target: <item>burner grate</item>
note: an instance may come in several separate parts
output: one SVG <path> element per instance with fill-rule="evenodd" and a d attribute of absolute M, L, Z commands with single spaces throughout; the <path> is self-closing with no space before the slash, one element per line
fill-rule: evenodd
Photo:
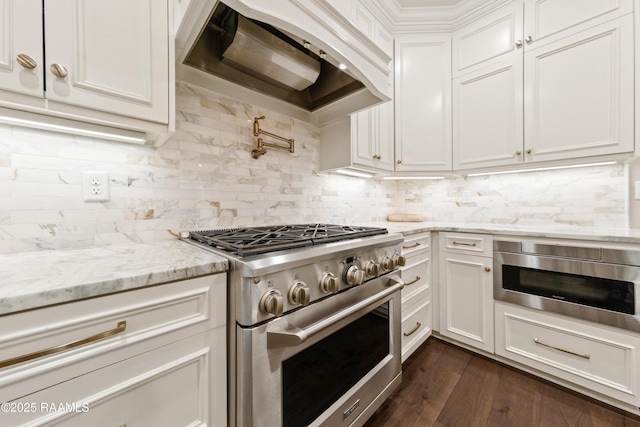
<path fill-rule="evenodd" d="M 387 233 L 386 229 L 382 228 L 325 224 L 302 224 L 300 225 L 285 225 L 228 229 L 198 231 L 190 233 L 190 239 L 197 241 L 204 244 L 242 257 L 288 249 L 292 249 L 343 240 L 372 236 Z"/>

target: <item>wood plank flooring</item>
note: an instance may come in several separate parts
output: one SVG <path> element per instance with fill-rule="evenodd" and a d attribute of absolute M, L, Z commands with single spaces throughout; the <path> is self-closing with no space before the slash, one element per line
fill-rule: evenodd
<path fill-rule="evenodd" d="M 640 418 L 633 415 L 624 415 L 619 411 L 573 392 L 507 366 L 452 345 L 431 336 L 403 365 L 403 382 L 396 391 L 368 421 L 364 427 L 420 427 L 439 426 L 462 427 L 485 426 L 520 426 L 524 427 L 541 426 L 571 426 L 598 427 L 605 426 L 640 427 Z"/>

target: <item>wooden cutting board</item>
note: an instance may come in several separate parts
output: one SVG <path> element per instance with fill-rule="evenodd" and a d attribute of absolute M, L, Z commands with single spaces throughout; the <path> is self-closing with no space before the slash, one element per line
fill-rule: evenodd
<path fill-rule="evenodd" d="M 424 217 L 422 215 L 418 214 L 389 214 L 387 220 L 393 222 L 420 222 L 424 221 Z"/>

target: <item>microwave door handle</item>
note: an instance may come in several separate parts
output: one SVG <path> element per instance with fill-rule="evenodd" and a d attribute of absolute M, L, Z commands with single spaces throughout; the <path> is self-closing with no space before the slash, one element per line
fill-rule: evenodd
<path fill-rule="evenodd" d="M 315 323 L 303 329 L 290 326 L 267 331 L 267 346 L 270 348 L 293 347 L 297 346 L 305 342 L 309 338 L 324 330 L 332 325 L 361 311 L 367 310 L 371 306 L 376 305 L 390 295 L 402 289 L 405 284 L 400 277 L 394 275 L 389 278 L 391 286 L 383 291 Z"/>

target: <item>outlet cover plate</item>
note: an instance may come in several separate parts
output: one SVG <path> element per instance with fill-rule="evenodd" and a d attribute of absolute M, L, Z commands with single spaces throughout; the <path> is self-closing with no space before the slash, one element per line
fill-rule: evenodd
<path fill-rule="evenodd" d="M 107 172 L 84 171 L 86 172 L 82 172 L 82 179 L 83 197 L 85 201 L 109 201 L 109 184 Z"/>

